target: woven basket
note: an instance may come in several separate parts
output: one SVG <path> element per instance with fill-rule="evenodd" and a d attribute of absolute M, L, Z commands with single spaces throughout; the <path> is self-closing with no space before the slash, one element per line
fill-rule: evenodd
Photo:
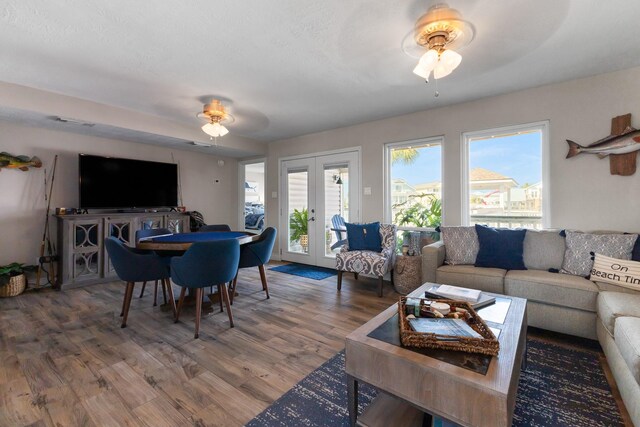
<path fill-rule="evenodd" d="M 17 276 L 10 277 L 9 283 L 5 285 L 0 287 L 0 297 L 10 297 L 17 296 L 24 292 L 26 288 L 27 282 L 25 274 L 21 274 Z"/>
<path fill-rule="evenodd" d="M 406 317 L 405 310 L 406 297 L 401 297 L 398 303 L 399 321 L 401 342 L 404 346 L 450 350 L 484 354 L 486 355 L 497 356 L 499 352 L 499 343 L 494 334 L 469 303 L 461 301 L 443 300 L 434 300 L 445 303 L 451 306 L 465 309 L 468 313 L 466 320 L 470 327 L 480 334 L 483 338 L 478 338 L 460 337 L 418 332 L 412 330 Z"/>
<path fill-rule="evenodd" d="M 418 256 L 398 256 L 393 270 L 394 286 L 395 290 L 402 295 L 405 295 L 411 292 L 417 288 L 422 284 L 422 273 L 421 271 L 422 257 Z"/>

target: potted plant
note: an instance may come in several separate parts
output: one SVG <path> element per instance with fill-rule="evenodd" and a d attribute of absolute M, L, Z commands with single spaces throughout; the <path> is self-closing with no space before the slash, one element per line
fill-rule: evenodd
<path fill-rule="evenodd" d="M 27 266 L 26 265 L 15 262 L 7 265 L 0 266 L 0 297 L 10 297 L 20 295 L 25 289 L 27 285 L 26 277 L 24 273 L 31 271 L 35 271 L 36 266 Z"/>
<path fill-rule="evenodd" d="M 304 208 L 301 210 L 294 209 L 294 212 L 290 216 L 290 242 L 299 242 L 305 252 L 307 251 L 308 245 L 308 212 L 306 208 Z"/>
<path fill-rule="evenodd" d="M 406 207 L 401 208 L 395 215 L 395 223 L 399 225 L 407 225 L 422 228 L 436 228 L 441 224 L 442 212 L 442 205 L 441 200 L 431 194 L 423 194 L 411 197 L 417 199 L 417 201 Z M 439 232 L 421 231 L 421 242 L 420 247 L 434 242 L 439 240 Z"/>

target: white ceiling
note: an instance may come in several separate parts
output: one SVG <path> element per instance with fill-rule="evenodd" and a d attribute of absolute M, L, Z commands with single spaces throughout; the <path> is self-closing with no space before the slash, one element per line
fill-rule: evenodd
<path fill-rule="evenodd" d="M 270 141 L 517 90 L 640 65 L 640 46 L 637 25 L 640 20 L 640 0 L 512 0 L 506 1 L 452 0 L 448 3 L 476 26 L 476 39 L 462 51 L 464 61 L 454 73 L 438 82 L 439 98 L 433 98 L 434 87 L 411 73 L 415 60 L 403 54 L 399 43 L 428 5 L 428 1 L 350 0 L 255 0 L 231 1 L 191 0 L 187 2 L 111 0 L 0 0 L 0 80 L 155 115 L 198 126 L 195 114 L 213 95 L 226 100 L 237 120 L 229 129 L 237 135 Z"/>

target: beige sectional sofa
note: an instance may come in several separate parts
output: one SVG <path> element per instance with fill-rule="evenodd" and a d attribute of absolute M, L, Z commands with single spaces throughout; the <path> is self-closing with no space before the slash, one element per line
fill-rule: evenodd
<path fill-rule="evenodd" d="M 527 270 L 506 270 L 495 268 L 476 267 L 472 265 L 445 265 L 446 248 L 442 240 L 424 247 L 422 251 L 422 281 L 460 286 L 527 299 L 528 325 L 540 328 L 590 339 L 598 339 L 604 351 L 623 399 L 635 425 L 640 426 L 640 294 L 627 288 L 605 283 L 595 282 L 579 276 L 550 272 L 548 268 L 560 268 L 564 256 L 563 239 L 556 239 L 557 231 L 528 231 L 525 238 L 523 258 Z"/>

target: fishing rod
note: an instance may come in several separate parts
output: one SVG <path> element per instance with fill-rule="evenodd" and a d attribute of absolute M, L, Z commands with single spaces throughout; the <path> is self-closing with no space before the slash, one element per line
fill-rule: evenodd
<path fill-rule="evenodd" d="M 40 288 L 40 281 L 43 269 L 47 274 L 47 281 L 53 286 L 55 286 L 55 275 L 54 254 L 53 247 L 51 243 L 49 221 L 51 200 L 57 165 L 58 155 L 55 155 L 52 169 L 50 186 L 49 186 L 47 195 L 47 175 L 45 169 L 45 192 L 44 196 L 47 203 L 44 229 L 43 236 L 40 246 L 40 253 L 38 261 L 38 268 L 36 276 L 36 287 Z M 49 270 L 48 271 L 43 268 L 43 264 L 48 260 L 45 257 L 45 249 L 48 253 Z"/>

